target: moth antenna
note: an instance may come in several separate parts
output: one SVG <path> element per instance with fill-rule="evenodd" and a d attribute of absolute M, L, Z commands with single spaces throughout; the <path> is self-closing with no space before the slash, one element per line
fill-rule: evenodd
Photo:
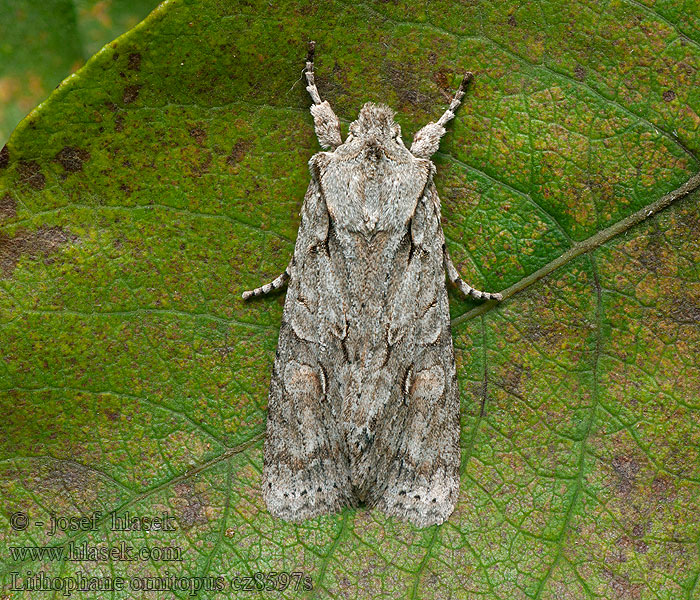
<path fill-rule="evenodd" d="M 473 78 L 473 73 L 468 71 L 465 74 L 455 93 L 454 97 L 449 106 L 437 122 L 429 123 L 416 133 L 411 147 L 411 151 L 416 157 L 425 158 L 429 158 L 438 150 L 440 139 L 445 133 L 445 125 L 455 116 L 455 112 L 460 105 L 468 84 Z"/>
<path fill-rule="evenodd" d="M 317 137 L 322 148 L 327 149 L 329 148 L 333 150 L 342 144 L 340 128 L 340 123 L 327 100 L 322 102 L 319 92 L 315 83 L 314 70 L 315 41 L 311 40 L 308 45 L 308 51 L 306 60 L 305 73 L 307 84 L 306 88 L 310 95 L 313 103 L 310 109 L 314 119 L 314 124 Z"/>
<path fill-rule="evenodd" d="M 306 60 L 305 75 L 307 82 L 307 89 L 315 105 L 321 105 L 321 98 L 315 83 L 314 73 L 313 71 L 314 65 L 315 41 L 311 40 L 308 45 L 308 51 Z"/>
<path fill-rule="evenodd" d="M 437 124 L 443 127 L 455 116 L 455 112 L 461 103 L 463 96 L 464 98 L 466 87 L 473 78 L 473 73 L 467 70 L 462 80 L 455 93 L 455 95 L 448 109 L 446 110 L 438 121 Z"/>

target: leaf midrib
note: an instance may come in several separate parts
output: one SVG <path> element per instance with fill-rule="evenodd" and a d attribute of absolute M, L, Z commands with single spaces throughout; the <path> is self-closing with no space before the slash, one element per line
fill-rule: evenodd
<path fill-rule="evenodd" d="M 504 301 L 527 288 L 557 269 L 567 264 L 582 254 L 590 252 L 620 234 L 625 232 L 634 226 L 648 219 L 670 205 L 700 188 L 700 171 L 678 188 L 630 215 L 584 240 L 576 243 L 568 250 L 536 271 L 525 277 L 501 292 Z M 497 306 L 499 302 L 491 300 L 484 303 L 451 320 L 452 326 L 456 326 L 488 312 Z"/>

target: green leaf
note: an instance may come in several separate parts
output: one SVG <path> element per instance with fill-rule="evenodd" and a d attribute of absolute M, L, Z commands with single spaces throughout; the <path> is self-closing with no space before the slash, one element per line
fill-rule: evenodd
<path fill-rule="evenodd" d="M 39 598 L 39 592 L 11 592 L 12 572 L 140 578 L 172 575 L 184 578 L 225 577 L 225 592 L 200 592 L 198 597 L 580 599 L 585 598 L 700 599 L 700 370 L 700 216 L 698 204 L 700 14 L 697 4 L 614 2 L 477 3 L 193 2 L 170 0 L 120 40 L 104 48 L 18 127 L 0 158 L 0 395 L 4 415 L 0 449 L 0 578 L 11 597 Z M 271 519 L 259 495 L 266 400 L 284 294 L 244 304 L 239 293 L 279 275 L 292 253 L 311 155 L 318 151 L 301 74 L 308 39 L 317 40 L 317 85 L 347 127 L 365 101 L 384 101 L 396 110 L 406 138 L 442 113 L 465 69 L 477 74 L 435 160 L 449 250 L 470 284 L 507 296 L 499 306 L 475 304 L 450 294 L 462 401 L 462 489 L 457 509 L 446 524 L 420 530 L 363 508 L 294 525 Z M 46 545 L 65 549 L 68 542 L 180 548 L 183 561 L 149 559 L 88 562 L 12 556 L 10 547 Z M 312 577 L 313 591 L 236 592 L 235 577 L 296 571 Z M 138 516 L 172 515 L 177 531 L 111 531 L 108 512 Z M 98 530 L 48 534 L 49 516 L 93 515 Z M 28 514 L 27 529 L 10 529 L 11 514 Z M 126 590 L 109 597 L 140 598 L 141 591 Z"/>
<path fill-rule="evenodd" d="M 158 3 L 154 0 L 47 0 L 41 2 L 28 0 L 0 0 L 0 113 L 0 144 L 4 144 L 11 132 L 23 117 L 67 76 L 82 66 L 88 58 L 106 43 L 137 24 Z"/>

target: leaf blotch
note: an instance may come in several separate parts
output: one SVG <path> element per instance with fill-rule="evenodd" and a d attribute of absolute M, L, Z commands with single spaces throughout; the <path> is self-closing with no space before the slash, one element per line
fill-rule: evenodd
<path fill-rule="evenodd" d="M 442 68 L 435 72 L 433 76 L 433 80 L 440 88 L 447 91 L 450 87 L 448 79 L 448 75 L 447 71 L 443 68 Z"/>
<path fill-rule="evenodd" d="M 0 221 L 10 219 L 16 216 L 16 202 L 12 196 L 8 193 L 0 198 Z"/>
<path fill-rule="evenodd" d="M 614 573 L 610 570 L 606 568 L 602 573 L 603 576 L 608 582 L 615 595 L 615 598 L 634 600 L 638 600 L 641 598 L 642 586 L 637 583 L 632 583 L 628 574 L 620 575 Z"/>
<path fill-rule="evenodd" d="M 9 152 L 9 148 L 8 150 L 7 145 L 4 145 L 0 151 L 0 168 L 6 168 L 9 163 L 9 159 L 10 157 Z"/>
<path fill-rule="evenodd" d="M 246 140 L 238 140 L 234 145 L 229 155 L 226 160 L 227 164 L 232 166 L 237 164 L 244 158 L 247 151 L 251 147 L 251 142 Z"/>
<path fill-rule="evenodd" d="M 508 364 L 505 371 L 502 375 L 498 385 L 507 392 L 519 398 L 523 398 L 523 378 L 526 380 L 531 377 L 530 371 L 530 367 L 525 367 L 521 364 L 517 362 L 513 362 Z"/>
<path fill-rule="evenodd" d="M 388 61 L 386 65 L 387 75 L 392 87 L 396 92 L 401 102 L 402 106 L 410 105 L 425 110 L 430 110 L 432 103 L 431 98 L 418 90 L 418 79 L 415 73 L 407 69 L 406 65 Z"/>
<path fill-rule="evenodd" d="M 673 307 L 670 311 L 670 316 L 673 321 L 679 324 L 697 325 L 700 321 L 700 305 L 694 301 L 691 297 L 682 297 L 671 300 Z"/>
<path fill-rule="evenodd" d="M 114 411 L 113 411 L 108 410 L 104 411 L 105 416 L 112 422 L 115 422 L 119 420 L 120 414 L 117 410 Z"/>
<path fill-rule="evenodd" d="M 76 147 L 66 146 L 56 155 L 55 160 L 60 163 L 66 172 L 74 173 L 82 171 L 84 163 L 90 159 L 90 154 L 88 151 Z"/>
<path fill-rule="evenodd" d="M 23 161 L 19 163 L 18 168 L 19 179 L 20 183 L 28 185 L 34 189 L 39 190 L 43 189 L 46 183 L 46 179 L 38 163 L 34 161 Z"/>
<path fill-rule="evenodd" d="M 138 53 L 130 53 L 128 59 L 128 69 L 133 70 L 139 71 L 141 64 L 141 55 Z"/>
<path fill-rule="evenodd" d="M 59 491 L 64 494 L 66 490 L 73 491 L 81 490 L 94 485 L 93 478 L 89 469 L 79 464 L 67 463 L 63 464 L 59 464 L 49 470 L 40 479 L 40 487 L 49 490 Z"/>
<path fill-rule="evenodd" d="M 626 496 L 630 494 L 635 483 L 638 474 L 640 470 L 640 466 L 637 460 L 633 457 L 624 455 L 613 457 L 612 466 L 619 479 L 618 482 L 618 490 L 621 494 Z"/>
<path fill-rule="evenodd" d="M 185 165 L 184 167 L 189 176 L 197 178 L 201 177 L 209 172 L 213 161 L 212 153 L 207 153 L 199 160 L 195 158 L 190 165 Z"/>
<path fill-rule="evenodd" d="M 132 84 L 125 87 L 124 90 L 122 99 L 124 104 L 128 104 L 134 102 L 138 98 L 141 86 L 142 85 L 136 84 Z"/>
<path fill-rule="evenodd" d="M 63 245 L 75 242 L 78 237 L 59 226 L 44 226 L 33 232 L 22 230 L 18 231 L 16 235 L 12 237 L 0 232 L 0 278 L 6 278 L 11 276 L 22 255 L 26 254 L 32 258 L 36 258 L 42 255 L 46 257 L 55 252 Z"/>
<path fill-rule="evenodd" d="M 193 127 L 189 132 L 190 137 L 192 137 L 200 146 L 203 145 L 206 140 L 207 136 L 206 132 L 203 128 L 199 127 Z"/>
<path fill-rule="evenodd" d="M 196 524 L 204 524 L 208 522 L 206 515 L 206 503 L 201 494 L 196 493 L 192 485 L 184 482 L 175 486 L 174 490 L 177 496 L 177 510 L 179 514 L 178 521 L 183 529 L 189 529 Z"/>

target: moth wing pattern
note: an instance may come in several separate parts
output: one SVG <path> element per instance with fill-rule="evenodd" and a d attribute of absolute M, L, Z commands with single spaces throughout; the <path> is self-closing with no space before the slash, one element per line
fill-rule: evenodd
<path fill-rule="evenodd" d="M 404 145 L 390 108 L 366 102 L 343 144 L 339 122 L 327 101 L 322 101 L 314 82 L 312 41 L 305 70 L 319 144 L 331 151 L 315 154 L 309 162 L 311 178 L 304 200 L 294 255 L 286 270 L 276 280 L 242 295 L 246 299 L 288 285 L 268 400 L 268 422 L 264 448 L 263 497 L 272 515 L 294 522 L 364 504 L 422 527 L 441 523 L 453 512 L 459 494 L 460 434 L 460 406 L 445 276 L 463 292 L 476 298 L 500 300 L 502 296 L 473 289 L 462 280 L 448 253 L 441 224 L 440 202 L 433 179 L 436 169 L 430 159 L 461 100 L 472 73 L 466 74 L 451 104 L 439 120 L 417 131 L 410 152 Z"/>
<path fill-rule="evenodd" d="M 334 373 L 327 373 L 327 357 L 342 352 L 339 339 L 328 335 L 330 328 L 343 329 L 342 302 L 338 289 L 340 283 L 330 264 L 325 245 L 329 229 L 329 218 L 314 169 L 302 207 L 300 224 L 293 258 L 288 269 L 289 280 L 269 394 L 267 431 L 264 448 L 263 497 L 272 515 L 290 521 L 304 520 L 317 515 L 336 512 L 345 506 L 355 506 L 357 502 L 352 493 L 349 464 L 335 414 L 337 410 L 338 380 Z M 341 304 L 336 310 L 332 306 L 333 297 Z"/>
<path fill-rule="evenodd" d="M 351 269 L 344 263 L 339 239 L 344 233 L 334 231 L 319 179 L 324 167 L 323 152 L 312 159 L 312 176 L 302 209 L 301 222 L 294 253 L 268 401 L 268 429 L 264 450 L 263 496 L 272 514 L 292 522 L 364 503 L 422 527 L 443 521 L 453 511 L 459 488 L 459 402 L 444 272 L 444 240 L 439 217 L 439 202 L 433 180 L 427 180 L 411 218 L 411 226 L 397 242 L 385 267 L 390 280 L 380 302 L 385 305 L 374 336 L 364 326 L 349 332 L 345 315 L 353 315 L 353 295 L 346 282 L 352 279 Z M 369 350 L 374 360 L 362 360 L 359 353 Z M 365 290 L 368 302 L 381 290 Z M 367 252 L 365 261 L 377 260 Z"/>
<path fill-rule="evenodd" d="M 388 360 L 379 379 L 387 386 L 386 395 L 391 394 L 381 418 L 376 422 L 374 452 L 369 455 L 375 467 L 367 504 L 421 527 L 442 523 L 454 510 L 459 494 L 460 436 L 460 405 L 444 270 L 444 237 L 440 222 L 439 199 L 431 176 L 417 203 L 403 247 L 398 249 L 393 268 L 401 282 L 389 296 L 388 322 L 401 329 L 394 334 Z"/>

